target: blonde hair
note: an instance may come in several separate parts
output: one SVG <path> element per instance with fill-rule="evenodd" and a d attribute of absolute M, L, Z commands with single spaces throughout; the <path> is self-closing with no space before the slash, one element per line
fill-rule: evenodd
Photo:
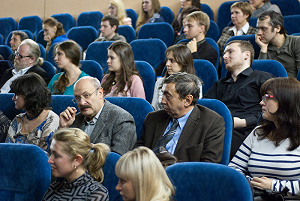
<path fill-rule="evenodd" d="M 95 144 L 91 144 L 89 136 L 83 131 L 77 128 L 68 128 L 66 129 L 59 129 L 54 133 L 53 138 L 57 141 L 61 142 L 62 146 L 62 151 L 68 155 L 71 159 L 75 159 L 76 155 L 80 155 L 83 159 L 80 165 L 87 169 L 93 178 L 101 183 L 103 181 L 104 175 L 102 168 L 105 162 L 107 154 L 110 150 L 108 145 L 101 143 Z"/>
<path fill-rule="evenodd" d="M 118 161 L 115 168 L 116 175 L 120 178 L 127 180 L 131 180 L 135 191 L 136 201 L 152 201 L 157 200 L 164 201 L 168 201 L 171 196 L 174 196 L 175 192 L 174 188 L 165 171 L 159 160 L 155 155 L 151 149 L 144 147 L 139 147 L 128 152 L 121 157 Z"/>
<path fill-rule="evenodd" d="M 152 8 L 150 13 L 149 14 L 145 12 L 144 13 L 143 6 L 143 2 L 141 5 L 141 10 L 138 18 L 136 24 L 136 32 L 138 32 L 138 31 L 142 25 L 143 25 L 152 17 L 154 13 L 159 13 L 160 9 L 160 4 L 159 0 L 149 0 L 152 1 Z"/>
<path fill-rule="evenodd" d="M 116 7 L 117 9 L 117 16 L 115 16 L 118 20 L 119 21 L 119 25 L 123 25 L 124 24 L 123 21 L 127 16 L 125 9 L 125 8 L 124 4 L 122 0 L 109 0 L 109 3 Z"/>
<path fill-rule="evenodd" d="M 232 4 L 230 10 L 232 10 L 234 8 L 238 8 L 242 11 L 243 15 L 247 15 L 248 14 L 247 20 L 248 22 L 251 16 L 252 16 L 252 12 L 253 10 L 250 4 L 251 3 L 245 2 L 236 2 Z"/>
<path fill-rule="evenodd" d="M 205 33 L 203 34 L 206 34 L 210 26 L 210 20 L 209 16 L 205 13 L 201 11 L 196 11 L 191 13 L 186 16 L 186 21 L 189 22 L 192 20 L 196 21 L 199 26 L 202 25 L 206 26 L 205 27 Z"/>

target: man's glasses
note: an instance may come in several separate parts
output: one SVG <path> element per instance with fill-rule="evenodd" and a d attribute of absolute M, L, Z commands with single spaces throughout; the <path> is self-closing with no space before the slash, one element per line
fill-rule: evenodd
<path fill-rule="evenodd" d="M 274 96 L 269 94 L 264 94 L 266 95 L 262 96 L 262 100 L 265 102 L 267 102 L 269 100 L 274 98 Z"/>
<path fill-rule="evenodd" d="M 18 53 L 20 52 L 16 52 L 16 56 L 17 56 L 21 59 L 25 58 L 26 57 L 32 57 L 30 56 L 24 56 L 20 54 Z"/>
<path fill-rule="evenodd" d="M 81 101 L 81 99 L 85 100 L 89 99 L 91 95 L 95 93 L 99 88 L 96 89 L 96 90 L 89 94 L 85 94 L 78 96 L 73 99 L 72 100 L 73 103 L 75 104 Z"/>

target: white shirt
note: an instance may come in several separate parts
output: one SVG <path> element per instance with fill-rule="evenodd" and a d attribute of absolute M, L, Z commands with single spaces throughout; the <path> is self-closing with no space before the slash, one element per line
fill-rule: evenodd
<path fill-rule="evenodd" d="M 234 26 L 228 30 L 232 30 L 234 32 L 234 36 L 237 36 L 247 34 L 247 32 L 249 28 L 249 23 L 247 22 L 241 29 L 237 31 L 237 28 Z"/>

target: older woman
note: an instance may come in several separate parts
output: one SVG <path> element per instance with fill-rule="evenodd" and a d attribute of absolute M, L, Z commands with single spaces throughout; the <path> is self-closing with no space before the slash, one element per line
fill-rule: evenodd
<path fill-rule="evenodd" d="M 34 144 L 40 147 L 45 150 L 48 148 L 46 141 L 47 137 L 53 133 L 53 131 L 57 129 L 59 125 L 59 116 L 49 109 L 49 105 L 51 101 L 51 93 L 47 87 L 45 82 L 38 74 L 34 73 L 29 73 L 17 78 L 12 82 L 11 87 L 12 90 L 15 94 L 12 100 L 15 102 L 15 108 L 19 110 L 25 110 L 25 113 L 22 113 L 16 116 L 11 123 L 6 140 L 6 142 L 11 143 L 19 143 Z"/>
<path fill-rule="evenodd" d="M 262 85 L 260 92 L 262 96 L 262 102 L 261 100 L 263 122 L 249 134 L 230 163 L 229 166 L 244 174 L 249 174 L 248 178 L 253 186 L 263 189 L 270 189 L 279 192 L 286 187 L 289 190 L 285 200 L 300 200 L 300 163 L 299 159 L 300 155 L 300 97 L 300 82 L 293 78 L 271 78 Z"/>

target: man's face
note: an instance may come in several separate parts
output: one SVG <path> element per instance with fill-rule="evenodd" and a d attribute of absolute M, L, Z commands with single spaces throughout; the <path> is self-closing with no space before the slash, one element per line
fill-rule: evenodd
<path fill-rule="evenodd" d="M 184 25 L 184 32 L 187 39 L 192 39 L 198 37 L 199 34 L 203 32 L 203 27 L 205 26 L 203 25 L 199 25 L 195 20 L 188 20 L 190 21 L 186 21 Z M 202 26 L 203 26 L 202 28 L 201 26 Z"/>
<path fill-rule="evenodd" d="M 246 58 L 249 53 L 248 51 L 242 52 L 240 47 L 238 43 L 233 43 L 231 44 L 226 46 L 223 57 L 224 58 L 224 62 L 226 66 L 226 68 L 229 72 L 233 72 L 234 70 L 242 68 L 244 66 L 244 62 L 246 62 Z"/>
<path fill-rule="evenodd" d="M 10 42 L 11 49 L 14 51 L 16 51 L 20 44 L 21 44 L 21 40 L 20 35 L 12 35 Z"/>
<path fill-rule="evenodd" d="M 280 30 L 278 28 L 274 28 L 272 31 L 272 26 L 270 24 L 270 17 L 269 17 L 264 20 L 260 21 L 259 18 L 257 22 L 257 27 L 259 31 L 258 32 L 258 36 L 260 36 L 260 40 L 264 43 L 267 44 L 271 42 L 272 44 L 272 41 L 275 37 L 277 32 L 278 33 Z"/>
<path fill-rule="evenodd" d="M 34 59 L 32 56 L 31 58 L 29 54 L 30 50 L 30 46 L 25 44 L 21 45 L 20 45 L 17 50 L 17 53 L 14 60 L 14 65 L 17 71 L 18 70 L 23 69 L 29 67 L 33 65 Z"/>
<path fill-rule="evenodd" d="M 103 21 L 101 22 L 101 26 L 100 30 L 103 37 L 105 37 L 105 38 L 110 36 L 115 33 L 116 27 L 114 26 L 112 27 L 109 22 L 110 21 Z"/>
<path fill-rule="evenodd" d="M 182 117 L 185 113 L 183 111 L 185 108 L 185 99 L 180 99 L 180 97 L 178 93 L 176 92 L 175 85 L 174 83 L 163 84 L 163 95 L 161 103 L 165 106 L 164 107 L 165 111 L 173 118 L 178 118 Z"/>
<path fill-rule="evenodd" d="M 231 19 L 233 24 L 236 25 L 242 25 L 246 23 L 247 21 L 248 15 L 244 15 L 244 14 L 240 8 L 235 7 L 231 9 Z"/>

